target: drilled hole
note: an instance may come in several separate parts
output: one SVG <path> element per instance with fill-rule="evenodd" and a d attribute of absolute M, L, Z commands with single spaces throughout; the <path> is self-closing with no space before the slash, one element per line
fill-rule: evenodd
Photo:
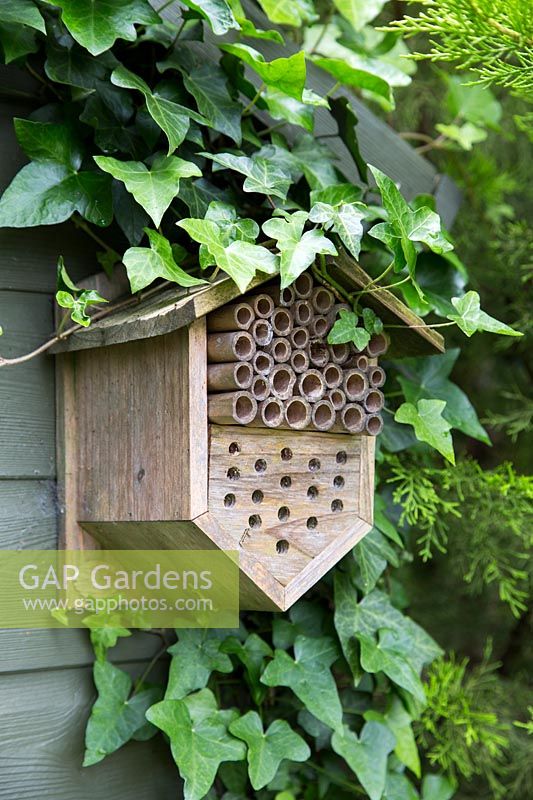
<path fill-rule="evenodd" d="M 344 480 L 343 476 L 339 475 L 334 478 L 333 484 L 335 488 L 343 488 L 345 484 L 345 480 Z"/>
<path fill-rule="evenodd" d="M 238 468 L 236 467 L 230 467 L 227 472 L 227 478 L 231 480 L 238 480 L 240 477 L 240 472 Z"/>
<path fill-rule="evenodd" d="M 280 480 L 280 486 L 285 489 L 290 488 L 292 484 L 292 480 L 290 476 L 283 476 Z"/>
<path fill-rule="evenodd" d="M 231 493 L 229 493 L 225 495 L 224 500 L 224 505 L 226 508 L 230 508 L 234 506 L 236 501 L 236 499 L 235 494 Z"/>
<path fill-rule="evenodd" d="M 287 540 L 281 539 L 283 540 L 278 540 L 276 544 L 276 552 L 279 554 L 285 554 L 289 549 L 289 543 Z"/>
<path fill-rule="evenodd" d="M 288 520 L 290 516 L 290 511 L 288 507 L 284 506 L 279 508 L 278 513 L 278 519 L 282 522 L 284 522 Z"/>
<path fill-rule="evenodd" d="M 347 455 L 346 451 L 338 451 L 336 455 L 336 462 L 339 464 L 345 464 L 347 461 Z"/>
<path fill-rule="evenodd" d="M 318 526 L 318 521 L 316 517 L 312 516 L 307 519 L 306 525 L 308 529 L 313 530 Z"/>
<path fill-rule="evenodd" d="M 258 504 L 262 502 L 264 497 L 263 491 L 259 490 L 255 490 L 252 494 L 252 501 L 254 504 Z"/>
<path fill-rule="evenodd" d="M 281 451 L 281 459 L 285 461 L 291 460 L 293 456 L 292 450 L 289 448 L 283 448 Z"/>
<path fill-rule="evenodd" d="M 309 500 L 314 500 L 318 497 L 319 493 L 319 491 L 318 487 L 312 485 L 308 488 L 307 492 L 307 496 Z"/>
<path fill-rule="evenodd" d="M 249 518 L 248 523 L 250 527 L 250 528 L 255 529 L 260 528 L 262 524 L 262 520 L 260 515 L 256 514 L 249 516 Z"/>
<path fill-rule="evenodd" d="M 338 499 L 334 499 L 331 504 L 331 511 L 334 512 L 341 512 L 343 509 L 343 504 L 342 500 Z"/>
<path fill-rule="evenodd" d="M 263 459 L 258 459 L 255 463 L 255 471 L 259 473 L 261 473 L 265 472 L 267 468 L 267 464 L 265 460 Z"/>
<path fill-rule="evenodd" d="M 229 446 L 228 450 L 231 455 L 238 453 L 241 451 L 240 445 L 236 442 L 232 442 Z"/>
<path fill-rule="evenodd" d="M 308 464 L 308 467 L 310 471 L 315 472 L 319 470 L 321 465 L 320 460 L 316 458 L 311 458 Z"/>

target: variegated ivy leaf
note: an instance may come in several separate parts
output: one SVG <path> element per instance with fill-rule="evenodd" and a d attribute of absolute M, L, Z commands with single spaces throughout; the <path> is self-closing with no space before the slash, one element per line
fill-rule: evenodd
<path fill-rule="evenodd" d="M 311 0 L 259 0 L 259 4 L 271 22 L 277 24 L 298 27 L 316 21 L 318 17 L 313 4 Z"/>
<path fill-rule="evenodd" d="M 345 85 L 351 86 L 358 89 L 369 91 L 383 98 L 391 108 L 394 108 L 394 101 L 391 87 L 388 82 L 378 75 L 360 68 L 353 67 L 343 59 L 316 56 L 312 59 L 317 65 L 332 75 L 335 80 Z"/>
<path fill-rule="evenodd" d="M 370 334 L 364 327 L 358 326 L 359 317 L 354 311 L 342 308 L 339 313 L 339 317 L 335 322 L 331 330 L 328 335 L 328 343 L 333 344 L 339 344 L 352 342 L 356 347 L 360 351 L 364 349 L 370 340 Z"/>
<path fill-rule="evenodd" d="M 478 331 L 486 331 L 502 335 L 513 336 L 523 336 L 523 333 L 517 331 L 482 311 L 480 307 L 480 298 L 478 293 L 474 291 L 469 291 L 464 296 L 451 298 L 451 302 L 457 312 L 448 314 L 447 318 L 455 322 L 465 335 L 469 337 Z"/>
<path fill-rule="evenodd" d="M 123 256 L 123 262 L 126 267 L 132 293 L 136 293 L 152 283 L 157 277 L 174 282 L 183 287 L 190 287 L 205 284 L 206 281 L 195 277 L 189 274 L 176 264 L 170 242 L 163 236 L 157 232 L 149 229 L 145 229 L 150 244 L 150 248 L 142 247 L 133 247 L 128 249 Z"/>
<path fill-rule="evenodd" d="M 312 206 L 309 216 L 309 221 L 321 223 L 326 231 L 331 230 L 338 235 L 347 249 L 355 258 L 359 257 L 363 232 L 362 220 L 365 216 L 365 208 L 362 204 L 350 203 L 342 203 L 335 206 L 323 202 L 319 202 Z"/>
<path fill-rule="evenodd" d="M 211 28 L 216 35 L 222 35 L 231 29 L 235 29 L 239 30 L 240 26 L 236 19 L 230 6 L 225 0 L 196 0 L 196 3 L 191 0 L 183 0 L 184 4 L 191 9 L 200 13 L 208 22 Z"/>
<path fill-rule="evenodd" d="M 221 49 L 240 59 L 256 72 L 266 86 L 276 89 L 301 102 L 306 78 L 305 53 L 301 51 L 287 58 L 280 58 L 267 62 L 262 54 L 250 46 L 241 43 L 221 45 Z"/>
<path fill-rule="evenodd" d="M 69 309 L 71 318 L 74 322 L 84 327 L 88 327 L 91 323 L 91 319 L 87 312 L 87 308 L 93 305 L 97 305 L 109 302 L 94 290 L 79 289 L 72 281 L 68 275 L 64 261 L 61 255 L 58 260 L 57 269 L 57 284 L 56 301 L 61 308 Z"/>
<path fill-rule="evenodd" d="M 243 184 L 243 190 L 247 192 L 254 192 L 278 197 L 284 201 L 292 181 L 290 174 L 282 167 L 271 160 L 255 154 L 251 157 L 234 155 L 230 153 L 222 153 L 212 154 L 203 152 L 202 155 L 224 168 L 231 169 L 245 175 L 246 179 Z"/>
<path fill-rule="evenodd" d="M 275 239 L 280 253 L 280 266 L 281 288 L 287 287 L 304 271 L 314 262 L 317 254 L 325 254 L 336 255 L 337 251 L 333 244 L 322 232 L 315 229 L 304 233 L 304 227 L 309 215 L 301 210 L 292 214 L 284 213 L 284 218 L 274 217 L 263 224 L 263 230 L 266 235 Z"/>
<path fill-rule="evenodd" d="M 234 206 L 228 203 L 220 201 L 212 201 L 209 206 L 205 215 L 205 219 L 215 222 L 220 227 L 221 242 L 222 240 L 227 247 L 232 241 L 241 240 L 253 243 L 255 242 L 260 231 L 258 224 L 252 219 L 239 217 Z M 210 252 L 206 245 L 202 244 L 199 251 L 200 259 L 200 264 L 203 269 L 216 263 L 214 257 Z"/>
<path fill-rule="evenodd" d="M 120 161 L 112 157 L 94 156 L 94 160 L 103 171 L 111 174 L 114 178 L 123 182 L 127 189 L 150 216 L 156 226 L 159 226 L 163 215 L 170 205 L 175 196 L 179 193 L 179 184 L 180 178 L 196 176 L 201 176 L 201 171 L 193 162 L 189 162 L 175 156 L 167 156 L 159 155 L 154 160 L 150 170 L 144 163 L 136 161 Z"/>
<path fill-rule="evenodd" d="M 419 441 L 427 443 L 438 451 L 451 463 L 455 465 L 455 459 L 452 438 L 450 432 L 451 424 L 445 420 L 442 414 L 446 405 L 445 401 L 433 399 L 420 399 L 415 405 L 411 403 L 403 403 L 397 410 L 394 417 L 396 422 L 412 425 L 416 436 Z"/>

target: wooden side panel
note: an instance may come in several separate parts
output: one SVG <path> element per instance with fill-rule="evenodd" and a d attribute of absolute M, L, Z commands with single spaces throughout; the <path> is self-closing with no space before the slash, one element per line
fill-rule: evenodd
<path fill-rule="evenodd" d="M 0 484 L 0 549 L 55 549 L 57 542 L 55 484 L 51 481 L 2 480 Z"/>
<path fill-rule="evenodd" d="M 205 320 L 200 320 L 188 327 L 166 336 L 79 353 L 75 362 L 75 400 L 77 412 L 77 448 L 79 468 L 79 496 L 78 519 L 84 521 L 142 521 L 191 519 L 207 510 L 207 433 L 205 335 Z"/>
<path fill-rule="evenodd" d="M 4 675 L 0 684 L 0 707 L 2 711 L 2 725 L 0 731 L 0 800 L 74 800 L 122 800 L 129 797 L 138 800 L 175 800 L 179 795 L 180 779 L 167 745 L 160 735 L 146 743 L 134 742 L 128 744 L 104 761 L 89 768 L 82 768 L 84 731 L 95 693 L 89 668 Z M 146 664 L 137 663 L 130 665 L 133 675 L 139 675 Z"/>

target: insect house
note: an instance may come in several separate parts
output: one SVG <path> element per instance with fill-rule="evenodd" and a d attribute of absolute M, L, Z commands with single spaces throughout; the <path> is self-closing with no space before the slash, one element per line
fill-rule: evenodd
<path fill-rule="evenodd" d="M 328 344 L 328 335 L 343 306 L 329 287 L 315 281 L 311 272 L 305 272 L 286 290 L 268 279 L 256 281 L 244 296 L 228 277 L 206 288 L 166 290 L 128 309 L 119 310 L 57 345 L 59 374 L 60 448 L 62 454 L 66 547 L 101 546 L 111 548 L 225 549 L 239 551 L 241 607 L 251 609 L 287 609 L 372 528 L 375 444 L 383 426 L 385 372 L 377 360 L 390 348 L 395 355 L 442 351 L 442 339 L 390 293 L 381 289 L 368 295 L 368 304 L 391 328 L 391 336 L 375 334 L 361 352 L 351 343 Z M 352 260 L 336 259 L 336 274 L 353 292 L 368 284 L 370 279 Z"/>

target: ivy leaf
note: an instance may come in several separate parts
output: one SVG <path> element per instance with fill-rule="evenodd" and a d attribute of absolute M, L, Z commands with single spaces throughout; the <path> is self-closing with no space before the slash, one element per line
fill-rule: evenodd
<path fill-rule="evenodd" d="M 95 684 L 98 691 L 98 697 L 93 707 L 87 726 L 85 740 L 86 749 L 83 766 L 90 766 L 99 762 L 130 740 L 136 731 L 144 725 L 146 711 L 156 700 L 159 692 L 157 688 L 146 689 L 130 697 L 132 682 L 130 676 L 107 661 L 96 661 L 93 670 Z"/>
<path fill-rule="evenodd" d="M 317 254 L 326 254 L 337 255 L 336 249 L 331 241 L 320 231 L 314 230 L 302 233 L 309 214 L 302 211 L 298 211 L 291 214 L 287 214 L 285 219 L 275 218 L 266 221 L 263 225 L 263 230 L 266 235 L 275 239 L 281 255 L 280 264 L 281 288 L 286 288 L 304 271 L 313 263 Z"/>
<path fill-rule="evenodd" d="M 351 204 L 360 201 L 362 196 L 362 190 L 358 187 L 349 183 L 340 183 L 321 189 L 316 189 L 311 192 L 310 197 L 311 205 L 318 203 L 325 203 L 334 206 L 345 204 Z"/>
<path fill-rule="evenodd" d="M 229 729 L 232 734 L 247 743 L 248 748 L 247 755 L 249 775 L 252 786 L 255 790 L 263 789 L 275 776 L 281 762 L 285 759 L 298 762 L 306 761 L 311 756 L 311 751 L 304 739 L 295 732 L 285 720 L 278 719 L 272 722 L 265 733 L 260 716 L 254 711 L 250 711 L 230 724 Z"/>
<path fill-rule="evenodd" d="M 324 189 L 338 183 L 339 179 L 338 174 L 333 163 L 335 157 L 326 145 L 308 134 L 298 137 L 296 144 L 292 150 L 292 156 L 299 164 L 311 189 L 316 190 Z"/>
<path fill-rule="evenodd" d="M 441 225 L 439 216 L 428 207 L 421 207 L 413 211 L 407 203 L 392 180 L 382 172 L 373 166 L 369 165 L 381 195 L 383 204 L 388 215 L 388 222 L 373 226 L 369 231 L 370 235 L 384 242 L 393 251 L 395 271 L 400 272 L 406 265 L 412 279 L 414 280 L 417 253 L 413 242 L 421 242 L 427 245 L 433 252 L 441 254 L 449 251 L 454 248 L 443 236 L 441 232 Z"/>
<path fill-rule="evenodd" d="M 94 56 L 98 55 L 111 48 L 118 38 L 133 42 L 137 35 L 134 24 L 148 24 L 162 21 L 146 0 L 93 0 L 89 3 L 84 0 L 43 0 L 48 4 L 58 6 L 61 10 L 62 20 L 74 39 Z"/>
<path fill-rule="evenodd" d="M 304 636 L 297 636 L 294 646 L 295 659 L 294 660 L 284 651 L 276 649 L 274 660 L 269 663 L 261 678 L 262 682 L 268 686 L 288 686 L 309 711 L 320 720 L 333 729 L 339 728 L 342 723 L 342 710 L 335 682 L 329 668 L 338 657 L 337 647 L 330 637 L 313 638 Z"/>
<path fill-rule="evenodd" d="M 375 526 L 353 549 L 353 556 L 358 568 L 358 575 L 355 580 L 356 584 L 365 595 L 374 589 L 379 578 L 386 568 L 388 562 L 397 567 L 399 563 L 397 554 L 384 537 Z"/>
<path fill-rule="evenodd" d="M 131 247 L 124 253 L 123 262 L 126 267 L 132 293 L 140 291 L 158 278 L 172 281 L 183 287 L 191 287 L 206 284 L 205 280 L 197 278 L 189 274 L 176 264 L 170 243 L 165 237 L 153 230 L 145 228 L 151 248 L 139 247 Z"/>
<path fill-rule="evenodd" d="M 188 109 L 162 96 L 152 93 L 147 83 L 121 65 L 112 72 L 111 80 L 114 85 L 124 88 L 138 90 L 144 95 L 148 112 L 152 118 L 166 134 L 169 143 L 168 156 L 184 141 L 189 129 L 191 115 Z"/>
<path fill-rule="evenodd" d="M 266 687 L 260 683 L 260 677 L 263 671 L 265 659 L 273 656 L 272 648 L 260 637 L 256 633 L 251 633 L 243 644 L 235 637 L 229 637 L 224 640 L 221 649 L 224 653 L 235 655 L 245 667 L 245 679 L 250 688 L 253 700 L 258 706 L 262 703 L 267 691 Z"/>
<path fill-rule="evenodd" d="M 212 672 L 230 673 L 233 669 L 231 659 L 221 649 L 223 639 L 214 631 L 208 630 L 193 629 L 180 631 L 178 642 L 167 649 L 172 657 L 165 699 L 180 699 L 197 690 L 205 688 Z"/>
<path fill-rule="evenodd" d="M 387 775 L 385 791 L 383 798 L 385 800 L 419 800 L 419 794 L 411 782 L 404 773 L 390 772 Z"/>
<path fill-rule="evenodd" d="M 114 180 L 112 186 L 112 194 L 113 208 L 115 219 L 124 234 L 131 245 L 138 245 L 144 234 L 144 229 L 150 225 L 150 219 L 144 210 L 136 201 L 121 182 Z"/>
<path fill-rule="evenodd" d="M 170 740 L 172 754 L 184 783 L 184 800 L 200 800 L 206 796 L 214 782 L 220 763 L 227 761 L 239 761 L 245 759 L 245 744 L 229 735 L 228 726 L 236 714 L 219 710 L 214 696 L 210 690 L 205 689 L 182 699 L 164 700 L 152 706 L 146 713 L 147 719 L 166 734 Z"/>
<path fill-rule="evenodd" d="M 338 125 L 339 135 L 349 151 L 355 163 L 360 177 L 365 183 L 368 182 L 368 170 L 367 165 L 360 152 L 356 129 L 358 122 L 358 118 L 347 98 L 342 96 L 330 99 L 331 112 Z"/>
<path fill-rule="evenodd" d="M 394 630 L 383 629 L 378 631 L 378 642 L 374 637 L 361 633 L 356 634 L 361 646 L 360 655 L 361 665 L 366 672 L 374 673 L 383 672 L 394 683 L 412 694 L 421 704 L 425 704 L 426 700 L 424 690 L 416 671 L 408 659 L 408 655 L 401 651 Z"/>
<path fill-rule="evenodd" d="M 459 348 L 452 348 L 442 355 L 398 360 L 398 367 L 403 376 L 398 378 L 406 400 L 414 405 L 420 399 L 436 399 L 445 401 L 446 405 L 443 411 L 443 417 L 455 428 L 470 436 L 490 445 L 491 443 L 487 433 L 480 423 L 474 408 L 465 393 L 448 378 L 460 353 Z"/>
<path fill-rule="evenodd" d="M 450 779 L 442 775 L 426 775 L 422 782 L 422 800 L 451 800 L 455 793 L 455 788 Z"/>
<path fill-rule="evenodd" d="M 357 592 L 348 574 L 336 572 L 334 578 L 334 623 L 343 654 L 349 666 L 356 683 L 361 679 L 362 673 L 359 656 L 359 643 L 355 637 L 358 608 L 358 599 Z"/>
<path fill-rule="evenodd" d="M 141 162 L 133 161 L 120 161 L 112 157 L 94 156 L 94 160 L 102 170 L 111 174 L 114 178 L 123 182 L 127 189 L 150 216 L 156 226 L 160 225 L 161 220 L 173 199 L 179 192 L 179 180 L 183 177 L 200 176 L 201 172 L 195 164 L 174 156 L 167 156 L 159 155 L 154 159 L 151 169 Z"/>
<path fill-rule="evenodd" d="M 313 3 L 309 0 L 282 0 L 259 0 L 259 4 L 271 22 L 276 24 L 300 27 L 304 24 L 310 23 L 318 19 Z"/>
<path fill-rule="evenodd" d="M 367 23 L 372 21 L 381 11 L 387 0 L 334 0 L 334 5 L 343 17 L 351 24 L 355 31 L 361 30 Z"/>
<path fill-rule="evenodd" d="M 457 312 L 456 314 L 448 314 L 447 318 L 455 322 L 465 335 L 471 337 L 476 331 L 486 331 L 502 335 L 513 336 L 523 336 L 523 333 L 517 331 L 487 314 L 480 309 L 480 298 L 478 293 L 474 291 L 469 291 L 462 297 L 455 297 L 450 300 Z"/>
<path fill-rule="evenodd" d="M 311 133 L 314 128 L 314 108 L 308 104 L 300 101 L 276 89 L 268 88 L 264 94 L 264 98 L 267 104 L 269 113 L 274 119 L 278 120 L 282 119 L 294 125 L 298 125 Z"/>
<path fill-rule="evenodd" d="M 94 627 L 91 620 L 84 621 L 86 625 L 90 628 L 90 637 L 92 645 L 97 661 L 105 661 L 107 650 L 113 648 L 116 644 L 119 638 L 123 638 L 131 636 L 132 631 L 120 626 L 107 625 L 101 626 L 101 619 L 95 620 Z"/>
<path fill-rule="evenodd" d="M 359 257 L 363 232 L 362 221 L 366 215 L 359 205 L 345 203 L 335 206 L 321 202 L 313 205 L 309 214 L 309 221 L 321 223 L 326 231 L 331 230 L 338 235 L 347 249 L 355 258 Z"/>
<path fill-rule="evenodd" d="M 338 344 L 352 342 L 356 347 L 360 351 L 364 349 L 370 340 L 370 333 L 363 328 L 358 326 L 358 315 L 353 311 L 346 309 L 340 309 L 339 316 L 328 335 L 327 340 L 329 344 Z"/>
<path fill-rule="evenodd" d="M 68 275 L 64 261 L 61 255 L 58 260 L 57 269 L 57 284 L 56 301 L 60 307 L 70 310 L 71 319 L 76 323 L 85 327 L 90 326 L 91 319 L 87 312 L 87 308 L 92 305 L 105 303 L 109 302 L 96 291 L 92 290 L 81 290 L 74 284 Z"/>
<path fill-rule="evenodd" d="M 0 22 L 9 24 L 24 25 L 46 34 L 46 30 L 44 20 L 35 4 L 30 0 L 18 0 L 14 2 L 11 0 L 0 0 Z"/>
<path fill-rule="evenodd" d="M 242 189 L 247 192 L 255 192 L 278 197 L 284 200 L 291 184 L 291 176 L 281 167 L 276 165 L 270 160 L 255 154 L 251 157 L 239 156 L 229 153 L 222 153 L 212 154 L 204 152 L 202 155 L 225 168 L 234 170 L 246 176 Z"/>
<path fill-rule="evenodd" d="M 190 237 L 201 244 L 205 245 L 215 260 L 215 263 L 233 279 L 241 291 L 244 293 L 258 270 L 270 274 L 276 274 L 278 267 L 276 256 L 265 248 L 242 240 L 236 240 L 227 245 L 224 234 L 217 223 L 211 220 L 190 218 L 180 220 L 177 225 L 187 231 Z"/>
<path fill-rule="evenodd" d="M 306 76 L 305 53 L 301 51 L 287 58 L 280 58 L 267 62 L 262 54 L 250 46 L 240 43 L 222 45 L 220 49 L 240 59 L 258 74 L 262 81 L 268 86 L 278 90 L 297 100 L 302 100 L 302 95 L 305 85 Z"/>
<path fill-rule="evenodd" d="M 342 731 L 335 731 L 331 742 L 333 750 L 344 759 L 356 776 L 371 800 L 380 800 L 385 788 L 387 768 L 387 759 L 395 744 L 395 737 L 387 727 L 375 721 L 370 721 L 365 723 L 359 738 L 345 726 Z"/>
<path fill-rule="evenodd" d="M 205 116 L 214 129 L 230 137 L 239 146 L 242 140 L 241 125 L 241 105 L 232 99 L 227 88 L 227 83 L 221 70 L 217 65 L 206 63 L 183 74 L 184 87 L 194 96 L 200 113 Z"/>
<path fill-rule="evenodd" d="M 381 334 L 384 328 L 382 320 L 381 320 L 370 307 L 364 307 L 362 313 L 364 327 L 371 336 L 375 334 Z"/>
<path fill-rule="evenodd" d="M 207 20 L 211 28 L 216 35 L 222 35 L 231 29 L 240 29 L 240 25 L 235 18 L 229 4 L 224 0 L 197 0 L 194 2 L 191 0 L 182 0 L 186 6 L 199 13 Z"/>
<path fill-rule="evenodd" d="M 39 46 L 36 40 L 36 34 L 34 29 L 15 23 L 4 23 L 0 21 L 0 44 L 4 56 L 3 63 L 8 64 L 17 59 L 37 51 Z"/>
<path fill-rule="evenodd" d="M 63 124 L 37 122 L 18 118 L 14 118 L 15 131 L 19 144 L 32 161 L 39 162 L 53 162 L 75 170 L 79 169 L 83 155 L 81 145 L 75 136 L 71 127 Z"/>
<path fill-rule="evenodd" d="M 455 124 L 438 124 L 434 127 L 449 140 L 458 144 L 463 150 L 468 151 L 472 150 L 473 145 L 485 140 L 488 135 L 486 131 L 476 126 L 468 122 L 460 126 Z"/>
<path fill-rule="evenodd" d="M 394 734 L 396 739 L 395 754 L 400 761 L 411 770 L 416 777 L 420 778 L 421 770 L 420 760 L 415 737 L 412 727 L 412 718 L 407 712 L 401 700 L 397 695 L 393 695 L 389 703 L 389 706 L 384 716 L 387 724 Z"/>
<path fill-rule="evenodd" d="M 394 100 L 391 87 L 388 82 L 376 74 L 359 68 L 353 67 L 344 60 L 337 58 L 314 56 L 312 61 L 318 66 L 332 75 L 341 84 L 372 92 L 385 100 L 390 107 L 394 109 Z"/>
<path fill-rule="evenodd" d="M 411 403 L 403 403 L 396 412 L 394 418 L 396 422 L 412 425 L 416 436 L 419 441 L 427 443 L 438 451 L 451 463 L 455 465 L 455 459 L 452 438 L 449 432 L 452 426 L 442 415 L 447 402 L 433 399 L 429 400 L 421 399 L 415 405 Z"/>

